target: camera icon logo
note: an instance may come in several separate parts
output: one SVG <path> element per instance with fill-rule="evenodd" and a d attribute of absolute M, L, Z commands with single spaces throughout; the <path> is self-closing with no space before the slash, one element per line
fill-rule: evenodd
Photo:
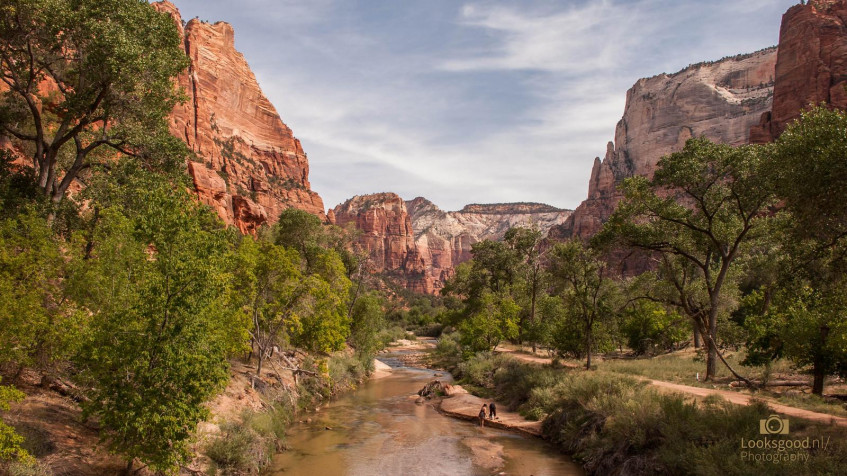
<path fill-rule="evenodd" d="M 789 419 L 784 419 L 777 415 L 770 415 L 768 418 L 760 420 L 760 434 L 764 435 L 787 434 L 789 433 Z"/>

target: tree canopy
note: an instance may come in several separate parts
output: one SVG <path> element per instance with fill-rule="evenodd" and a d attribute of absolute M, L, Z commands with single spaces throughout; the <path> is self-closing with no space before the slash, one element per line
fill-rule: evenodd
<path fill-rule="evenodd" d="M 29 145 L 38 186 L 45 195 L 59 202 L 80 173 L 110 157 L 105 149 L 135 157 L 161 170 L 180 168 L 187 151 L 183 143 L 169 134 L 166 118 L 180 97 L 173 79 L 189 65 L 176 27 L 170 15 L 158 12 L 143 0 L 3 0 L 0 4 L 0 76 L 5 87 L 0 99 L 0 128 L 6 133 Z"/>

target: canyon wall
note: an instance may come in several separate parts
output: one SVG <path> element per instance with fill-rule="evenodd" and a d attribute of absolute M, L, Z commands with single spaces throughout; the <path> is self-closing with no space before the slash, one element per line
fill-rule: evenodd
<path fill-rule="evenodd" d="M 760 123 L 750 129 L 750 142 L 757 143 L 770 142 L 779 136 L 788 124 L 799 116 L 802 110 L 811 105 L 825 103 L 835 107 L 847 108 L 847 2 L 819 0 L 791 7 L 783 16 L 780 31 L 779 49 L 775 67 L 775 79 L 772 110 L 762 114 Z"/>
<path fill-rule="evenodd" d="M 453 273 L 455 266 L 470 259 L 471 244 L 487 239 L 501 240 L 508 229 L 517 226 L 537 226 L 545 235 L 551 227 L 564 223 L 572 211 L 558 209 L 547 205 L 531 203 L 468 205 L 459 211 L 445 212 L 422 196 L 405 202 L 394 193 L 381 193 L 354 197 L 330 210 L 328 216 L 335 225 L 354 228 L 362 232 L 357 241 L 358 246 L 370 255 L 373 271 L 387 274 L 411 290 L 430 294 L 438 292 Z"/>
<path fill-rule="evenodd" d="M 356 196 L 333 208 L 328 214 L 331 222 L 343 228 L 352 228 L 360 232 L 355 245 L 367 253 L 370 258 L 369 271 L 389 275 L 406 288 L 423 293 L 431 293 L 435 291 L 426 278 L 426 262 L 421 255 L 416 244 L 410 215 L 404 201 L 394 193 L 379 193 L 370 195 Z"/>
<path fill-rule="evenodd" d="M 185 141 L 194 155 L 187 166 L 200 200 L 214 208 L 227 224 L 236 226 L 242 233 L 250 233 L 263 223 L 275 221 L 285 208 L 296 207 L 325 219 L 322 198 L 310 189 L 308 161 L 299 141 L 281 119 L 275 108 L 264 95 L 244 57 L 235 49 L 233 28 L 224 21 L 212 24 L 195 19 L 184 24 L 178 9 L 168 1 L 153 3 L 154 7 L 172 16 L 184 39 L 185 51 L 191 61 L 189 69 L 177 79 L 188 97 L 185 103 L 176 107 L 170 118 L 171 133 Z"/>
<path fill-rule="evenodd" d="M 692 65 L 675 74 L 662 74 L 649 78 L 640 79 L 628 90 L 623 118 L 617 124 L 614 143 L 608 143 L 604 159 L 595 158 L 589 182 L 588 197 L 576 209 L 565 223 L 552 229 L 549 236 L 558 239 L 566 239 L 573 236 L 588 238 L 598 231 L 611 214 L 622 197 L 616 186 L 625 178 L 636 175 L 652 177 L 659 159 L 663 156 L 681 149 L 690 137 L 706 137 L 713 141 L 735 145 L 747 143 L 750 130 L 771 107 L 774 86 L 774 71 L 777 54 L 776 48 L 769 48 L 750 54 L 727 58 L 717 61 Z"/>

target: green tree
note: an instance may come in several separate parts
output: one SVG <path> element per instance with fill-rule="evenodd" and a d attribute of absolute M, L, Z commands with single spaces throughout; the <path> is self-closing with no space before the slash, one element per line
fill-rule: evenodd
<path fill-rule="evenodd" d="M 256 241 L 250 236 L 241 239 L 236 255 L 235 270 L 236 295 L 243 299 L 243 307 L 249 315 L 252 324 L 250 333 L 252 345 L 256 352 L 258 362 L 256 375 L 260 377 L 265 358 L 271 354 L 274 346 L 281 345 L 287 338 L 287 330 L 297 318 L 298 314 L 303 312 L 309 289 L 308 280 L 304 280 L 301 271 L 301 259 L 298 252 L 263 240 Z"/>
<path fill-rule="evenodd" d="M 595 333 L 598 324 L 604 320 L 609 320 L 614 312 L 616 287 L 613 281 L 606 276 L 606 263 L 592 250 L 585 248 L 581 241 L 572 240 L 565 243 L 557 243 L 550 253 L 550 272 L 556 288 L 563 301 L 565 310 L 565 320 L 557 327 L 555 341 L 560 342 L 559 350 L 567 349 L 573 341 L 573 335 L 579 335 L 586 360 L 586 369 L 590 369 L 592 349 L 596 346 Z"/>
<path fill-rule="evenodd" d="M 173 79 L 188 66 L 176 26 L 169 15 L 158 12 L 144 0 L 5 0 L 0 3 L 0 75 L 6 89 L 0 98 L 0 127 L 6 133 L 31 146 L 32 162 L 41 192 L 57 203 L 64 197 L 70 185 L 81 173 L 108 156 L 104 149 L 129 155 L 162 168 L 180 168 L 186 152 L 184 144 L 169 134 L 166 119 L 179 97 L 174 87 Z"/>
<path fill-rule="evenodd" d="M 466 353 L 472 353 L 494 350 L 503 339 L 515 339 L 518 334 L 518 321 L 520 308 L 510 296 L 501 296 L 487 290 L 481 295 L 478 305 L 458 326 L 461 333 L 461 342 Z"/>
<path fill-rule="evenodd" d="M 826 376 L 835 373 L 847 376 L 847 306 L 843 291 L 847 276 L 845 261 L 847 254 L 847 205 L 842 198 L 847 189 L 847 166 L 844 161 L 847 151 L 847 114 L 842 111 L 817 107 L 803 113 L 776 141 L 772 160 L 765 173 L 783 202 L 783 208 L 773 220 L 771 248 L 764 253 L 768 266 L 777 270 L 756 292 L 750 294 L 745 301 L 748 316 L 744 323 L 751 335 L 748 362 L 762 364 L 783 355 L 801 367 L 810 368 L 813 375 L 813 393 L 822 395 Z"/>
<path fill-rule="evenodd" d="M 674 306 L 691 319 L 696 330 L 704 337 L 708 349 L 706 379 L 714 379 L 718 357 L 739 378 L 746 380 L 728 365 L 718 350 L 718 326 L 720 314 L 731 312 L 732 302 L 726 296 L 734 294 L 733 274 L 737 260 L 744 252 L 744 248 L 759 237 L 768 207 L 774 203 L 774 195 L 763 177 L 763 166 L 767 148 L 759 146 L 744 146 L 736 148 L 712 143 L 706 139 L 690 139 L 682 151 L 661 158 L 652 182 L 643 177 L 628 178 L 622 186 L 625 198 L 596 239 L 600 243 L 613 237 L 622 240 L 627 245 L 649 251 L 660 260 L 659 275 L 673 291 L 654 298 Z"/>
<path fill-rule="evenodd" d="M 542 233 L 535 227 L 530 228 L 516 227 L 507 231 L 503 240 L 517 257 L 516 273 L 517 277 L 514 294 L 522 309 L 519 327 L 520 331 L 519 340 L 528 339 L 532 346 L 533 352 L 537 350 L 537 343 L 545 337 L 541 333 L 545 327 L 538 322 L 538 302 L 544 294 L 547 275 L 543 263 L 544 254 L 541 249 L 542 241 Z"/>
<path fill-rule="evenodd" d="M 298 319 L 293 324 L 290 332 L 292 344 L 317 352 L 330 352 L 342 349 L 350 333 L 351 317 L 348 311 L 349 298 L 351 283 L 346 274 L 346 269 L 340 255 L 333 249 L 314 248 L 311 252 L 311 265 L 304 272 L 307 289 L 305 306 L 308 311 L 298 315 Z"/>
<path fill-rule="evenodd" d="M 86 317 L 69 304 L 65 297 L 64 279 L 66 259 L 61 250 L 61 243 L 54 235 L 45 218 L 29 208 L 16 216 L 0 220 L 0 363 L 12 363 L 18 366 L 19 371 L 25 366 L 33 365 L 46 370 L 54 360 L 68 357 L 77 343 L 85 326 Z"/>
<path fill-rule="evenodd" d="M 379 333 L 385 326 L 385 316 L 382 299 L 374 291 L 358 297 L 352 309 L 352 318 L 350 338 L 350 343 L 356 351 L 357 356 L 370 370 L 373 357 L 380 348 L 382 344 Z"/>
<path fill-rule="evenodd" d="M 190 457 L 188 443 L 196 425 L 209 413 L 203 404 L 225 385 L 229 375 L 227 355 L 245 345 L 247 324 L 231 305 L 228 238 L 217 220 L 186 191 L 156 175 L 136 170 L 130 186 L 122 189 L 129 208 L 116 203 L 100 211 L 91 240 L 96 246 L 79 259 L 71 279 L 75 299 L 91 313 L 91 326 L 77 358 L 88 399 L 83 404 L 84 415 L 98 417 L 103 437 L 110 449 L 128 457 L 128 471 L 136 458 L 156 470 L 169 471 Z"/>

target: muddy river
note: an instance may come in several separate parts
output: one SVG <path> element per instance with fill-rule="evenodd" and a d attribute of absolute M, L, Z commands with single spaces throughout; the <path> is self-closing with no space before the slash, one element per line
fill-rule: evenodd
<path fill-rule="evenodd" d="M 416 392 L 437 373 L 443 381 L 449 378 L 441 372 L 401 367 L 395 369 L 390 376 L 367 382 L 358 390 L 323 407 L 319 412 L 309 415 L 310 421 L 292 425 L 286 441 L 289 450 L 277 455 L 267 474 L 317 476 L 348 475 L 355 476 L 400 475 L 583 475 L 581 469 L 542 440 L 491 428 L 480 428 L 474 424 L 441 415 L 431 405 L 415 403 Z"/>

